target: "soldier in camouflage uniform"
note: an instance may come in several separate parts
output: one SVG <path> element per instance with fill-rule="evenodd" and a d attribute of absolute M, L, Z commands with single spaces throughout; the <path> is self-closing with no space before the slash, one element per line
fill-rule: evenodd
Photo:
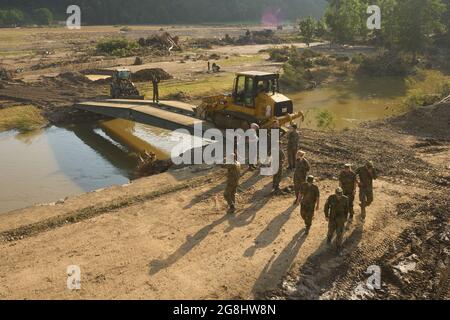
<path fill-rule="evenodd" d="M 273 177 L 273 192 L 276 193 L 281 193 L 280 186 L 283 174 L 283 166 L 285 159 L 285 154 L 280 145 L 279 154 L 279 166 L 278 170 Z"/>
<path fill-rule="evenodd" d="M 239 184 L 240 174 L 240 163 L 236 160 L 236 156 L 234 153 L 232 156 L 232 162 L 224 165 L 227 169 L 227 182 L 224 194 L 224 197 L 229 207 L 228 213 L 232 214 L 236 211 L 235 204 L 235 197 L 237 189 Z"/>
<path fill-rule="evenodd" d="M 342 244 L 344 230 L 348 215 L 349 210 L 348 199 L 343 193 L 345 192 L 340 187 L 336 189 L 336 193 L 330 196 L 326 202 L 324 209 L 325 217 L 328 222 L 328 229 L 327 242 L 330 246 L 333 237 L 336 232 L 336 248 L 338 252 L 340 252 Z"/>
<path fill-rule="evenodd" d="M 318 187 L 314 183 L 314 176 L 308 176 L 307 182 L 302 184 L 300 194 L 301 211 L 301 215 L 305 223 L 306 228 L 305 235 L 308 235 L 311 227 L 314 214 L 315 210 L 319 210 L 320 200 L 320 192 Z"/>
<path fill-rule="evenodd" d="M 295 170 L 294 175 L 294 188 L 296 199 L 294 203 L 294 205 L 298 205 L 300 202 L 300 198 L 299 200 L 301 185 L 306 182 L 307 175 L 310 170 L 310 165 L 308 161 L 304 156 L 305 156 L 305 152 L 303 151 L 298 151 L 297 153 Z"/>
<path fill-rule="evenodd" d="M 356 192 L 357 180 L 357 175 L 353 172 L 351 164 L 346 164 L 344 170 L 340 172 L 339 179 L 340 186 L 343 190 L 343 194 L 348 198 L 349 206 L 349 222 L 353 221 L 354 213 L 354 200 Z"/>
<path fill-rule="evenodd" d="M 359 186 L 359 194 L 361 210 L 361 218 L 364 222 L 366 215 L 366 207 L 370 206 L 374 199 L 373 194 L 373 180 L 377 178 L 377 173 L 372 162 L 370 160 L 366 165 L 357 169 L 356 172 L 358 180 L 357 182 Z"/>
<path fill-rule="evenodd" d="M 299 132 L 297 130 L 297 124 L 292 124 L 288 134 L 288 144 L 287 148 L 288 166 L 288 170 L 294 169 L 296 166 L 296 159 L 299 146 L 299 142 L 300 138 Z"/>

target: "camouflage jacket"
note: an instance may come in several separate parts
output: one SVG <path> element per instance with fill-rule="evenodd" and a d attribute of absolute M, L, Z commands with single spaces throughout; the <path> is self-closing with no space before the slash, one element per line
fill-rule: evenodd
<path fill-rule="evenodd" d="M 356 187 L 357 174 L 352 171 L 347 171 L 345 170 L 340 173 L 339 177 L 339 181 L 341 186 L 344 191 L 345 192 L 350 193 L 354 191 Z"/>
<path fill-rule="evenodd" d="M 316 185 L 307 183 L 303 183 L 300 190 L 301 198 L 301 203 L 305 205 L 315 205 L 320 196 L 320 192 L 318 187 Z"/>
<path fill-rule="evenodd" d="M 366 167 L 368 166 L 364 166 L 357 169 L 356 173 L 359 178 L 362 187 L 368 188 L 372 188 L 373 186 L 373 179 L 377 179 L 377 175 L 375 167 L 370 170 Z"/>
<path fill-rule="evenodd" d="M 241 166 L 240 166 L 239 162 L 236 161 L 235 163 L 231 164 L 225 164 L 225 168 L 227 169 L 227 183 L 233 185 L 238 185 L 240 177 Z"/>
<path fill-rule="evenodd" d="M 299 144 L 300 138 L 299 132 L 296 130 L 294 131 L 290 131 L 288 134 L 288 148 L 298 148 Z"/>
<path fill-rule="evenodd" d="M 306 175 L 310 170 L 310 166 L 309 161 L 305 158 L 301 158 L 303 159 L 296 159 L 295 176 L 297 176 Z"/>
<path fill-rule="evenodd" d="M 345 196 L 341 196 L 340 198 L 336 195 L 331 195 L 326 201 L 324 209 L 325 217 L 331 219 L 336 219 L 347 220 L 349 209 L 348 198 Z"/>

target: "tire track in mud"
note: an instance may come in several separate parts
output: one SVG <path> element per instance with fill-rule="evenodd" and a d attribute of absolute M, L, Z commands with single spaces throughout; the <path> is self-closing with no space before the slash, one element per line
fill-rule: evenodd
<path fill-rule="evenodd" d="M 386 212 L 375 220 L 372 226 L 365 230 L 361 224 L 355 226 L 345 241 L 343 257 L 339 257 L 323 243 L 319 250 L 300 267 L 297 276 L 287 275 L 278 290 L 266 293 L 266 299 L 333 299 L 448 299 L 450 295 L 450 249 L 450 232 L 448 202 L 445 198 L 445 193 L 421 196 L 414 202 L 398 203 L 394 212 Z M 368 271 L 368 266 L 376 266 L 380 268 L 381 289 L 368 290 L 367 283 L 371 275 Z M 291 274 L 296 273 L 296 269 L 291 269 Z"/>
<path fill-rule="evenodd" d="M 414 219 L 402 218 L 398 210 L 393 214 L 383 213 L 368 230 L 362 230 L 359 225 L 353 229 L 344 246 L 344 257 L 339 257 L 323 243 L 317 252 L 302 265 L 299 271 L 292 269 L 281 284 L 279 289 L 265 294 L 264 298 L 273 299 L 365 299 L 378 298 L 385 299 L 394 297 L 402 298 L 402 295 L 395 295 L 385 287 L 377 292 L 363 290 L 370 275 L 366 274 L 367 267 L 373 265 L 379 266 L 386 282 L 400 289 L 403 294 L 421 298 L 417 293 L 419 289 L 424 290 L 424 285 L 415 285 L 414 281 L 405 285 L 393 269 L 393 259 L 409 245 L 408 232 L 421 223 Z M 316 132 L 314 137 L 310 136 L 308 130 L 303 138 L 303 149 L 309 152 L 314 163 L 326 177 L 332 177 L 336 169 L 336 157 L 340 157 L 341 162 L 347 160 L 357 164 L 366 159 L 374 159 L 383 166 L 381 174 L 385 180 L 405 188 L 414 187 L 434 193 L 427 199 L 432 201 L 447 193 L 450 177 L 443 171 L 423 161 L 417 149 L 404 143 L 398 144 L 394 138 L 399 138 L 398 134 L 386 132 L 378 136 L 373 134 L 368 130 L 359 137 L 344 132 L 332 137 Z M 437 278 L 435 297 L 443 297 L 449 282 L 449 271 L 448 266 Z M 406 204 L 415 204 L 419 201 L 413 197 Z M 404 223 L 401 230 L 396 230 L 395 226 L 400 224 Z M 360 145 L 361 139 L 365 141 L 365 145 Z M 443 141 L 442 145 L 448 145 L 448 141 Z M 378 159 L 382 154 L 385 159 Z M 361 241 L 363 231 L 365 238 Z M 436 231 L 434 236 L 440 232 Z"/>
<path fill-rule="evenodd" d="M 266 298 L 271 299 L 289 299 L 300 300 L 323 299 L 331 299 L 348 298 L 350 292 L 352 292 L 363 279 L 368 277 L 365 274 L 368 267 L 374 264 L 375 260 L 384 255 L 391 247 L 395 240 L 395 234 L 386 232 L 386 236 L 378 235 L 379 231 L 386 228 L 389 229 L 389 214 L 383 214 L 366 230 L 364 230 L 364 225 L 359 222 L 354 225 L 347 225 L 346 232 L 348 235 L 344 242 L 344 247 L 342 256 L 337 256 L 333 247 L 328 247 L 324 241 L 316 253 L 307 259 L 305 263 L 301 266 L 298 272 L 298 276 L 290 276 L 281 284 L 281 288 L 274 292 L 270 292 L 266 294 Z M 329 292 L 336 292 L 333 297 L 329 296 Z"/>

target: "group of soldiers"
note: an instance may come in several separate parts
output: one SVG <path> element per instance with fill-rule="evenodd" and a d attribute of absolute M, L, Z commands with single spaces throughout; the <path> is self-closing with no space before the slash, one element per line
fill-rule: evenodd
<path fill-rule="evenodd" d="M 354 171 L 351 164 L 346 164 L 339 175 L 339 185 L 334 194 L 328 197 L 324 207 L 325 218 L 328 222 L 328 230 L 327 241 L 330 245 L 336 233 L 336 249 L 339 254 L 342 246 L 345 223 L 352 223 L 354 216 L 354 200 L 358 186 L 361 212 L 361 220 L 364 221 L 366 217 L 366 209 L 373 201 L 373 180 L 377 178 L 377 173 L 371 160 L 365 164 Z M 300 212 L 305 224 L 305 235 L 309 234 L 315 212 L 320 209 L 320 192 L 318 187 L 315 183 L 315 177 L 310 175 L 311 165 L 307 159 L 304 151 L 299 150 L 300 136 L 297 126 L 292 124 L 288 133 L 288 143 L 287 148 L 288 170 L 293 172 L 293 177 L 295 197 L 294 206 L 300 205 Z M 228 204 L 230 214 L 235 213 L 236 195 L 241 174 L 241 165 L 234 154 L 234 162 L 226 165 L 227 169 L 227 182 L 224 197 Z M 280 184 L 284 175 L 284 164 L 286 157 L 285 153 L 280 147 L 279 156 L 279 168 L 273 177 L 273 194 L 283 193 L 280 188 Z"/>

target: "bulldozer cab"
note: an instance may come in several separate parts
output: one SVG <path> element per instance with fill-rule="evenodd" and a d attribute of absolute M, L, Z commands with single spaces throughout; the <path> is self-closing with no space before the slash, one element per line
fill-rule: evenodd
<path fill-rule="evenodd" d="M 131 74 L 130 70 L 126 69 L 121 69 L 119 70 L 115 70 L 114 77 L 119 80 L 130 80 L 131 78 Z"/>
<path fill-rule="evenodd" d="M 258 95 L 262 93 L 270 94 L 270 93 L 274 94 L 279 91 L 279 74 L 252 71 L 248 72 L 238 73 L 235 78 L 233 94 L 234 103 L 239 106 L 250 108 L 255 108 L 255 100 Z"/>
<path fill-rule="evenodd" d="M 120 98 L 125 99 L 144 99 L 144 96 L 140 95 L 140 94 L 137 88 L 131 80 L 131 74 L 130 70 L 126 69 L 116 69 L 113 74 L 112 81 L 110 87 L 110 95 L 112 99 L 116 99 Z"/>

